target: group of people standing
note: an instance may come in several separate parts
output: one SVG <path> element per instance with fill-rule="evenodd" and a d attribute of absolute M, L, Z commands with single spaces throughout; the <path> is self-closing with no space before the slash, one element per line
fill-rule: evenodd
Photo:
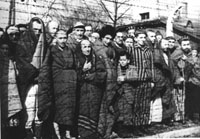
<path fill-rule="evenodd" d="M 130 29 L 126 32 L 117 31 L 112 26 L 108 25 L 103 26 L 100 30 L 95 32 L 91 25 L 85 25 L 80 22 L 74 24 L 73 28 L 67 31 L 60 29 L 60 24 L 56 21 L 49 21 L 45 27 L 44 21 L 37 17 L 33 17 L 28 25 L 12 25 L 7 27 L 6 30 L 0 30 L 2 35 L 0 41 L 0 73 L 2 118 L 1 116 L 2 138 L 5 139 L 13 138 L 26 139 L 66 139 L 70 138 L 91 139 L 108 139 L 118 137 L 128 137 L 130 134 L 122 135 L 123 132 L 130 131 L 133 135 L 138 136 L 151 133 L 148 129 L 152 124 L 159 123 L 170 125 L 177 121 L 184 123 L 189 119 L 199 122 L 200 110 L 198 103 L 200 96 L 198 91 L 200 87 L 200 58 L 197 49 L 193 49 L 190 44 L 190 40 L 184 37 L 180 39 L 178 48 L 175 44 L 176 40 L 173 36 L 164 37 L 159 31 Z"/>

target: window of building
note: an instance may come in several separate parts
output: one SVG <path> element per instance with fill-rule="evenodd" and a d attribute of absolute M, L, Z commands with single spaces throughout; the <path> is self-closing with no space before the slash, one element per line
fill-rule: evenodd
<path fill-rule="evenodd" d="M 150 18 L 149 13 L 150 12 L 145 12 L 147 13 L 142 13 L 140 14 L 141 18 L 141 20 L 149 19 Z"/>

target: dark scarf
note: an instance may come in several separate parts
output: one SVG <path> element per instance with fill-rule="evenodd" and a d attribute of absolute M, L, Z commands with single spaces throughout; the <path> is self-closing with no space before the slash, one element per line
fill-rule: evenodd
<path fill-rule="evenodd" d="M 81 68 L 82 69 L 87 59 L 87 62 L 91 62 L 93 67 L 94 62 L 93 59 L 93 53 L 91 50 L 91 54 L 89 56 L 85 56 L 81 51 L 77 53 L 77 55 L 79 63 L 79 68 Z"/>

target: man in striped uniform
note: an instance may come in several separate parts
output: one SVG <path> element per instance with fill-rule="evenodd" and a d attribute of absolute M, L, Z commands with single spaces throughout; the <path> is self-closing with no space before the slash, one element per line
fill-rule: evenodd
<path fill-rule="evenodd" d="M 152 52 L 149 47 L 145 45 L 146 37 L 146 33 L 142 31 L 136 31 L 135 34 L 135 38 L 136 42 L 133 49 L 132 54 L 132 59 L 131 64 L 137 67 L 138 74 L 138 78 L 134 85 L 135 87 L 134 92 L 133 115 L 133 121 L 136 131 L 136 129 L 145 133 L 148 131 L 146 127 L 149 125 L 150 110 L 151 92 L 154 85 L 153 80 L 153 59 Z"/>

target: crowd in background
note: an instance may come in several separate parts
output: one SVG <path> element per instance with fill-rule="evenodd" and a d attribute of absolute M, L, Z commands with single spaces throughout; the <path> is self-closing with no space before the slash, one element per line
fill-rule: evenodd
<path fill-rule="evenodd" d="M 125 135 L 121 133 L 128 132 L 137 137 L 146 134 L 155 134 L 148 129 L 153 125 L 158 124 L 171 126 L 178 122 L 182 124 L 189 122 L 200 123 L 200 92 L 200 56 L 199 52 L 200 48 L 191 46 L 189 37 L 183 37 L 178 40 L 172 36 L 165 36 L 158 30 L 139 30 L 132 28 L 122 32 L 109 25 L 104 25 L 100 30 L 95 31 L 92 25 L 85 25 L 80 22 L 75 23 L 73 27 L 67 31 L 60 28 L 59 22 L 54 20 L 50 21 L 45 25 L 41 18 L 34 17 L 28 24 L 10 25 L 4 30 L 0 28 L 0 69 L 1 101 L 1 117 L 2 139 L 66 139 L 70 138 L 91 139 L 107 139 L 119 137 L 130 137 L 128 133 Z"/>

